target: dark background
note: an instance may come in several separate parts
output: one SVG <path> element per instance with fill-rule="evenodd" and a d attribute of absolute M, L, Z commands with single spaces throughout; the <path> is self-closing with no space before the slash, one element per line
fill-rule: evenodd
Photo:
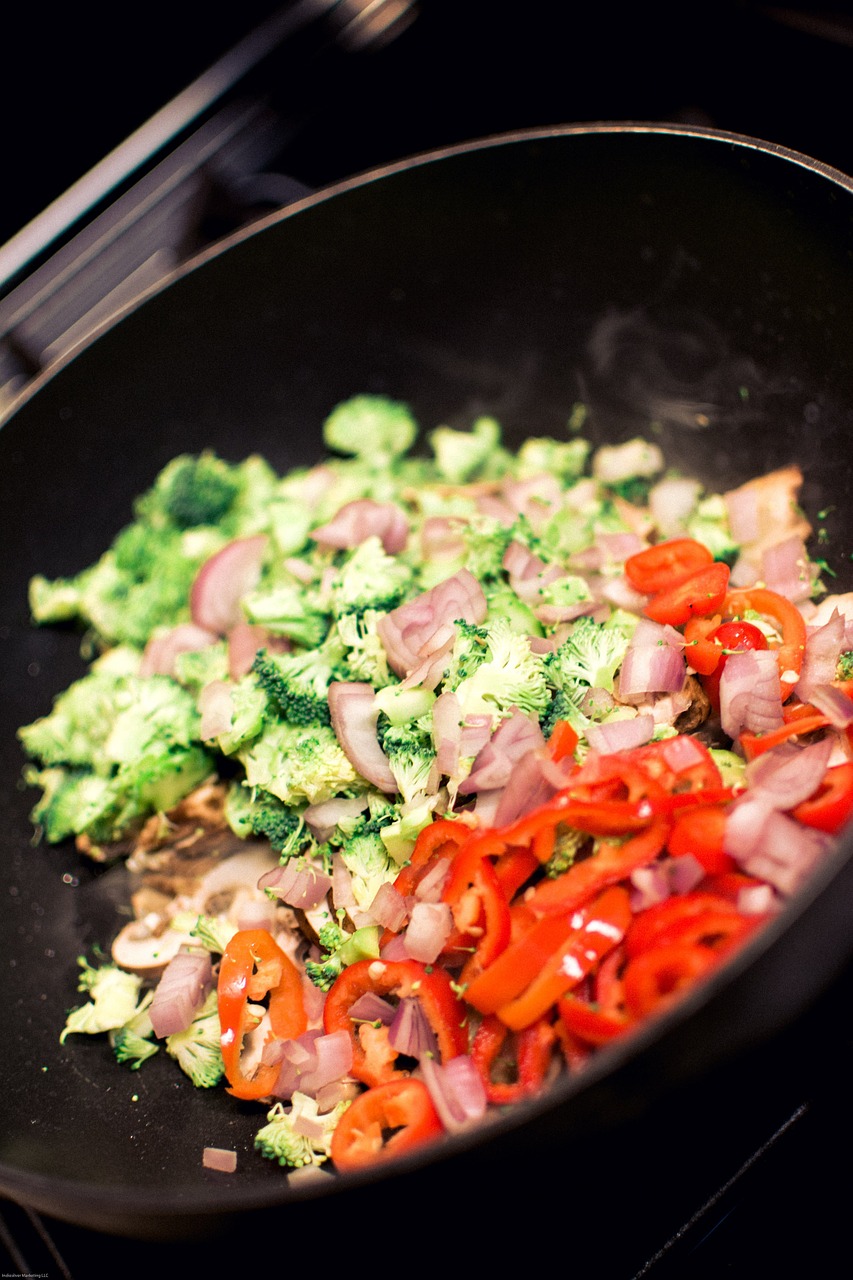
<path fill-rule="evenodd" d="M 417 19 L 386 47 L 357 57 L 312 59 L 273 73 L 264 88 L 281 112 L 294 118 L 295 132 L 286 157 L 295 176 L 317 185 L 388 160 L 448 142 L 530 125 L 616 119 L 697 121 L 775 141 L 849 171 L 853 169 L 850 94 L 853 71 L 853 22 L 847 6 L 771 6 L 726 0 L 717 3 L 585 5 L 542 0 L 419 0 Z M 151 1 L 143 6 L 19 5 L 3 16 L 4 67 L 0 87 L 3 126 L 0 245 L 252 28 L 280 7 L 270 0 L 246 0 L 221 6 Z"/>

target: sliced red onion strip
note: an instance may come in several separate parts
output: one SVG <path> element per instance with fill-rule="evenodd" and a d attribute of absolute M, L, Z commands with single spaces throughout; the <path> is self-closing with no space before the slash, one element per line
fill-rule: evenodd
<path fill-rule="evenodd" d="M 361 498 L 344 504 L 330 521 L 314 529 L 310 535 L 319 545 L 334 549 L 351 549 L 360 545 L 372 536 L 379 538 L 387 555 L 397 555 L 404 549 L 408 539 L 409 527 L 406 515 L 396 504 L 389 502 L 380 503 L 368 498 Z"/>
<path fill-rule="evenodd" d="M 782 698 L 777 656 L 772 650 L 733 652 L 727 659 L 720 678 L 720 717 L 723 730 L 733 741 L 745 730 L 753 733 L 766 732 L 780 727 L 783 723 Z"/>
<path fill-rule="evenodd" d="M 732 806 L 727 817 L 725 831 L 725 849 L 747 873 L 769 883 L 785 898 L 795 893 L 808 878 L 833 842 L 832 838 L 824 833 L 804 826 L 758 799 L 745 799 Z"/>
<path fill-rule="evenodd" d="M 397 793 L 397 784 L 378 739 L 376 730 L 378 715 L 373 687 L 367 682 L 331 682 L 327 693 L 332 726 L 342 749 L 359 774 L 383 792 L 390 794 Z"/>
<path fill-rule="evenodd" d="M 380 886 L 369 908 L 369 914 L 376 923 L 386 929 L 397 932 L 405 925 L 408 917 L 407 901 L 397 888 L 389 881 Z"/>
<path fill-rule="evenodd" d="M 175 672 L 175 660 L 181 653 L 201 651 L 218 641 L 218 636 L 212 631 L 191 622 L 180 624 L 165 633 L 153 636 L 147 643 L 140 662 L 139 675 L 146 676 L 158 674 L 173 676 Z"/>
<path fill-rule="evenodd" d="M 381 617 L 377 625 L 377 630 L 387 655 L 390 667 L 401 677 L 408 675 L 420 662 L 423 648 L 440 627 L 460 619 L 472 624 L 484 622 L 487 610 L 486 600 L 479 583 L 468 570 L 463 569 L 439 584 Z"/>
<path fill-rule="evenodd" d="M 469 795 L 481 789 L 490 790 L 505 786 L 509 780 L 516 765 L 528 751 L 543 747 L 545 742 L 539 723 L 534 717 L 513 708 L 510 715 L 504 718 L 475 758 L 470 773 L 460 784 L 458 790 L 460 795 Z"/>
<path fill-rule="evenodd" d="M 429 902 L 418 900 L 412 906 L 405 934 L 406 951 L 411 958 L 425 964 L 432 964 L 437 960 L 452 930 L 452 917 L 449 905 L 443 902 Z"/>
<path fill-rule="evenodd" d="M 190 594 L 190 609 L 192 621 L 201 627 L 223 637 L 242 619 L 240 602 L 258 583 L 268 543 L 266 534 L 234 540 L 210 557 L 201 567 L 193 583 Z"/>
<path fill-rule="evenodd" d="M 839 729 L 845 729 L 853 723 L 853 701 L 840 689 L 832 685 L 817 685 L 812 690 L 808 701 L 826 716 L 832 726 Z"/>
<path fill-rule="evenodd" d="M 468 1055 L 459 1055 L 442 1064 L 431 1058 L 422 1058 L 418 1070 L 430 1093 L 431 1098 L 445 1129 L 450 1133 L 459 1132 L 475 1122 L 481 1120 L 486 1113 L 488 1103 L 484 1085 L 476 1065 Z"/>
<path fill-rule="evenodd" d="M 389 1029 L 389 1042 L 397 1053 L 420 1060 L 426 1055 L 437 1057 L 439 1053 L 436 1036 L 424 1013 L 420 1000 L 415 996 L 401 998 Z"/>
<path fill-rule="evenodd" d="M 309 910 L 319 905 L 331 890 L 333 882 L 330 876 L 308 863 L 296 858 L 291 858 L 285 863 L 264 874 L 258 882 L 258 888 L 271 892 L 287 905 L 298 909 Z"/>
<path fill-rule="evenodd" d="M 652 738 L 655 728 L 654 716 L 650 714 L 642 714 L 629 718 L 619 719 L 600 724 L 592 723 L 587 727 L 586 738 L 591 748 L 606 754 L 622 750 L 629 750 L 644 744 Z"/>
<path fill-rule="evenodd" d="M 354 797 L 334 797 L 327 801 L 308 806 L 303 812 L 304 821 L 313 834 L 321 843 L 330 836 L 341 821 L 358 817 L 367 807 L 367 797 L 363 795 Z"/>
<path fill-rule="evenodd" d="M 813 795 L 823 780 L 833 748 L 832 738 L 825 738 L 801 747 L 786 742 L 761 754 L 746 765 L 746 778 L 750 797 L 776 810 L 790 810 Z"/>
<path fill-rule="evenodd" d="M 149 1015 L 155 1036 L 161 1038 L 186 1030 L 213 986 L 212 963 L 210 953 L 205 950 L 193 951 L 182 949 L 167 963 L 156 989 L 149 1009 Z"/>
<path fill-rule="evenodd" d="M 348 1011 L 349 1017 L 355 1021 L 362 1021 L 390 1026 L 396 1013 L 396 1008 L 394 1004 L 373 992 L 367 992 L 356 1000 L 350 1007 Z"/>
<path fill-rule="evenodd" d="M 798 697 L 805 701 L 812 701 L 814 690 L 830 684 L 836 677 L 838 659 L 846 647 L 846 621 L 835 609 L 826 623 L 808 628 L 802 667 L 795 689 Z"/>

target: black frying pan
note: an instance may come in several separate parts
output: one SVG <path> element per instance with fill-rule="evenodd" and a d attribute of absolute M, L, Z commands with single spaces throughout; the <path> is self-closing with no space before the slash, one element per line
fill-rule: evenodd
<path fill-rule="evenodd" d="M 596 443 L 654 430 L 669 460 L 719 489 L 792 460 L 805 469 L 804 506 L 829 535 L 827 554 L 836 590 L 850 590 L 853 362 L 853 182 L 804 157 L 743 138 L 693 129 L 606 125 L 534 132 L 460 147 L 341 184 L 212 251 L 122 317 L 25 394 L 0 431 L 0 594 L 2 941 L 6 1026 L 0 1065 L 0 1193 L 82 1227 L 153 1240 L 188 1238 L 274 1221 L 277 1230 L 306 1232 L 325 1221 L 364 1223 L 381 1208 L 380 1234 L 417 1205 L 463 1205 L 474 1189 L 515 1213 L 537 1212 L 541 1194 L 567 1196 L 574 1212 L 592 1213 L 590 1188 L 619 1168 L 617 1186 L 604 1192 L 620 1225 L 641 1217 L 651 1196 L 677 1208 L 687 1169 L 703 1167 L 712 1179 L 734 1151 L 750 1149 L 789 1078 L 830 1057 L 836 1033 L 823 1002 L 846 981 L 853 944 L 853 868 L 848 840 L 811 887 L 726 970 L 667 1017 L 534 1104 L 414 1160 L 359 1177 L 300 1181 L 250 1151 L 260 1114 L 224 1094 L 201 1094 L 161 1054 L 135 1073 L 118 1068 L 102 1040 L 58 1039 L 66 1009 L 76 1003 L 76 957 L 116 933 L 126 890 L 122 869 L 97 870 L 67 848 L 33 847 L 15 728 L 47 710 L 53 695 L 83 671 L 76 635 L 29 627 L 25 588 L 31 573 L 68 574 L 91 562 L 129 518 L 131 502 L 174 453 L 212 446 L 231 460 L 259 450 L 280 470 L 317 458 L 320 421 L 335 403 L 356 392 L 383 392 L 408 401 L 423 425 L 466 425 L 483 410 L 500 418 L 510 444 L 530 433 L 560 435 L 575 401 L 589 405 L 588 433 Z M 203 1146 L 237 1147 L 240 1169 L 233 1178 L 202 1169 Z M 644 1171 L 653 1146 L 666 1162 L 653 1190 Z"/>

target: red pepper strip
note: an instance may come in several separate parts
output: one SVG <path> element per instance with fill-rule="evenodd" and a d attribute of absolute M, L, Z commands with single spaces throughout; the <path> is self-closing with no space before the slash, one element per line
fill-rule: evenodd
<path fill-rule="evenodd" d="M 463 983 L 487 966 L 504 950 L 510 939 L 511 924 L 509 902 L 504 894 L 494 866 L 489 859 L 479 855 L 475 842 L 460 848 L 455 858 L 441 899 L 451 907 L 455 928 L 441 952 L 445 956 L 475 949 L 465 964 L 460 979 Z"/>
<path fill-rule="evenodd" d="M 723 912 L 731 916 L 738 917 L 737 907 L 728 898 L 698 889 L 685 894 L 673 896 L 642 911 L 634 918 L 625 940 L 626 955 L 631 958 L 667 940 L 667 932 L 687 919 L 692 921 L 710 913 L 718 917 Z"/>
<path fill-rule="evenodd" d="M 742 872 L 733 871 L 712 875 L 702 882 L 699 889 L 727 899 L 736 905 L 743 890 L 764 886 L 766 882 L 756 877 L 750 876 Z"/>
<path fill-rule="evenodd" d="M 700 863 L 706 873 L 713 874 L 734 870 L 736 866 L 735 860 L 725 851 L 724 842 L 727 809 L 721 804 L 699 804 L 694 808 L 689 808 L 676 815 L 668 843 L 668 851 L 672 857 L 692 856 Z"/>
<path fill-rule="evenodd" d="M 506 1105 L 537 1094 L 543 1087 L 551 1060 L 556 1033 L 551 1023 L 545 1018 L 539 1020 L 516 1035 L 495 1016 L 491 1015 L 482 1020 L 471 1046 L 471 1057 L 481 1077 L 488 1101 L 493 1104 Z M 493 1069 L 505 1047 L 513 1048 L 517 1078 L 512 1082 L 497 1082 L 492 1079 Z"/>
<path fill-rule="evenodd" d="M 729 567 L 722 562 L 714 562 L 707 567 L 699 570 L 676 585 L 653 596 L 643 608 L 644 614 L 652 620 L 677 627 L 686 624 L 693 615 L 704 616 L 713 614 L 720 610 L 727 592 L 730 572 Z"/>
<path fill-rule="evenodd" d="M 722 957 L 711 948 L 697 944 L 693 945 L 682 944 L 650 948 L 628 962 L 624 975 L 626 1005 L 631 1015 L 637 1019 L 645 1018 L 660 1011 L 720 963 Z"/>
<path fill-rule="evenodd" d="M 707 567 L 713 563 L 713 555 L 705 545 L 692 538 L 684 537 L 669 539 L 629 556 L 623 565 L 625 576 L 636 591 L 646 595 L 655 595 L 676 586 L 698 571 Z"/>
<path fill-rule="evenodd" d="M 751 611 L 772 619 L 781 633 L 781 644 L 777 649 L 780 675 L 790 672 L 798 676 L 801 670 L 806 640 L 806 623 L 800 611 L 795 604 L 780 594 L 768 588 L 754 587 L 728 592 L 721 610 L 728 616 L 742 617 L 745 612 Z M 792 689 L 792 682 L 783 680 L 783 689 Z"/>
<path fill-rule="evenodd" d="M 537 920 L 530 927 L 519 934 L 491 965 L 469 983 L 464 994 L 467 1002 L 483 1014 L 492 1014 L 519 994 L 535 979 L 549 959 L 575 930 L 572 910 L 553 914 Z"/>
<path fill-rule="evenodd" d="M 221 959 L 217 988 L 223 1064 L 230 1087 L 227 1091 L 240 1099 L 257 1099 L 269 1095 L 279 1073 L 279 1066 L 262 1064 L 252 1080 L 244 1078 L 240 1065 L 242 1044 L 249 1020 L 246 1002 L 259 1000 L 270 991 L 270 1016 L 275 1036 L 294 1038 L 307 1030 L 307 1015 L 305 1010 L 301 977 L 296 967 L 266 929 L 239 930 L 230 940 Z"/>
<path fill-rule="evenodd" d="M 356 1097 L 340 1118 L 333 1133 L 330 1151 L 331 1159 L 340 1172 L 359 1169 L 412 1150 L 441 1136 L 443 1127 L 428 1090 L 421 1080 L 410 1078 L 401 1078 L 370 1088 Z"/>
<path fill-rule="evenodd" d="M 601 958 L 621 942 L 632 919 L 629 894 L 622 886 L 615 886 L 604 890 L 582 913 L 582 920 L 555 954 L 550 957 L 540 973 L 520 996 L 497 1009 L 497 1017 L 513 1030 L 520 1031 L 544 1016 L 556 1003 L 563 994 L 577 986 L 580 981 L 595 968 Z"/>
<path fill-rule="evenodd" d="M 542 881 L 526 895 L 525 904 L 536 916 L 547 916 L 574 910 L 604 888 L 627 878 L 634 871 L 651 863 L 665 847 L 671 824 L 666 819 L 656 819 L 647 829 L 632 836 L 622 844 L 602 843 L 594 854 L 574 864 L 556 878 Z"/>
<path fill-rule="evenodd" d="M 372 1087 L 402 1075 L 396 1068 L 396 1053 L 389 1051 L 386 1028 L 367 1038 L 367 1049 L 348 1011 L 360 996 L 373 992 L 381 996 L 417 996 L 425 1016 L 437 1039 L 441 1062 L 467 1051 L 466 1009 L 454 992 L 447 971 L 437 967 L 427 967 L 415 960 L 393 961 L 361 960 L 347 967 L 340 973 L 327 994 L 324 1007 L 324 1028 L 327 1033 L 345 1029 L 351 1037 L 353 1049 L 352 1075 Z"/>
<path fill-rule="evenodd" d="M 557 1003 L 558 1014 L 564 1025 L 570 1033 L 586 1043 L 593 1045 L 603 1045 L 611 1042 L 632 1028 L 634 1021 L 623 1012 L 614 1012 L 602 1009 L 581 999 L 573 993 L 565 993 Z"/>
<path fill-rule="evenodd" d="M 556 762 L 569 756 L 573 756 L 579 740 L 579 736 L 572 726 L 566 721 L 561 720 L 555 723 L 548 741 L 548 747 L 551 756 Z"/>
<path fill-rule="evenodd" d="M 816 711 L 814 715 L 796 716 L 777 729 L 756 734 L 746 731 L 742 732 L 738 739 L 748 762 L 758 756 L 792 738 L 813 732 L 829 725 L 829 718 Z"/>
<path fill-rule="evenodd" d="M 710 617 L 692 617 L 684 626 L 685 657 L 689 666 L 699 675 L 707 675 L 714 671 L 722 655 L 722 646 L 712 638 L 722 621 L 722 615 L 716 614 Z"/>
<path fill-rule="evenodd" d="M 427 869 L 437 857 L 451 855 L 468 840 L 471 834 L 471 828 L 464 822 L 445 819 L 437 819 L 422 829 L 417 838 L 409 861 L 400 871 L 394 881 L 396 888 L 405 896 L 411 894 Z"/>
<path fill-rule="evenodd" d="M 539 868 L 540 864 L 536 855 L 530 848 L 514 847 L 499 855 L 494 864 L 495 873 L 505 898 L 510 902 L 517 892 Z"/>
<path fill-rule="evenodd" d="M 818 790 L 807 800 L 801 803 L 792 810 L 792 817 L 808 826 L 833 834 L 837 834 L 853 814 L 853 763 L 847 762 L 828 769 Z"/>

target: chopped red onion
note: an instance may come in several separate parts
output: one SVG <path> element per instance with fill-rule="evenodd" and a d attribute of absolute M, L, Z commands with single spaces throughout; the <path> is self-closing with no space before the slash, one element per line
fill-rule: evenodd
<path fill-rule="evenodd" d="M 812 694 L 817 689 L 830 684 L 836 677 L 838 659 L 846 646 L 846 619 L 835 609 L 828 621 L 821 625 L 808 627 L 802 667 L 795 689 L 798 697 L 805 701 L 812 701 Z"/>
<path fill-rule="evenodd" d="M 352 923 L 359 928 L 373 923 L 371 916 L 360 907 L 356 899 L 352 886 L 352 875 L 340 856 L 336 853 L 333 858 L 332 869 L 332 896 L 335 908 L 345 911 Z"/>
<path fill-rule="evenodd" d="M 442 1064 L 429 1056 L 420 1060 L 418 1071 L 426 1086 L 444 1128 L 450 1133 L 459 1132 L 482 1118 L 486 1113 L 488 1103 L 484 1084 L 476 1065 L 468 1055 L 459 1055 Z"/>
<path fill-rule="evenodd" d="M 385 882 L 380 886 L 370 905 L 369 913 L 375 923 L 394 932 L 398 932 L 404 925 L 408 917 L 408 912 L 406 900 L 392 882 Z"/>
<path fill-rule="evenodd" d="M 224 637 L 243 617 L 240 607 L 241 599 L 258 584 L 268 543 L 267 535 L 258 535 L 233 540 L 209 558 L 201 567 L 193 583 L 190 594 L 190 609 L 192 620 L 196 625 Z"/>
<path fill-rule="evenodd" d="M 188 950 L 182 948 L 167 964 L 155 990 L 148 1014 L 155 1034 L 159 1039 L 186 1030 L 192 1022 L 196 1012 L 204 1002 L 213 985 L 212 963 L 210 953 L 205 950 Z"/>
<path fill-rule="evenodd" d="M 419 901 L 429 903 L 441 902 L 444 888 L 448 878 L 453 859 L 451 855 L 435 859 L 421 877 L 416 887 L 414 897 Z"/>
<path fill-rule="evenodd" d="M 484 622 L 487 610 L 485 597 L 478 581 L 467 569 L 463 569 L 434 587 L 386 614 L 378 621 L 377 630 L 392 668 L 398 676 L 407 676 L 421 661 L 422 650 L 439 628 L 460 619 L 472 624 Z"/>
<path fill-rule="evenodd" d="M 799 536 L 793 535 L 764 548 L 761 555 L 761 577 L 766 586 L 794 602 L 808 600 L 812 593 L 812 573 L 804 542 Z"/>
<path fill-rule="evenodd" d="M 202 1155 L 203 1167 L 226 1173 L 232 1173 L 236 1171 L 237 1165 L 237 1153 L 233 1150 L 211 1147 L 204 1147 Z"/>
<path fill-rule="evenodd" d="M 250 671 L 258 651 L 270 645 L 270 636 L 264 627 L 241 619 L 228 631 L 227 639 L 229 676 L 233 680 L 237 680 Z"/>
<path fill-rule="evenodd" d="M 329 685 L 328 700 L 332 726 L 342 749 L 353 766 L 361 776 L 385 793 L 394 794 L 397 790 L 397 784 L 378 739 L 376 729 L 379 712 L 375 702 L 375 692 L 368 682 L 335 681 Z"/>
<path fill-rule="evenodd" d="M 833 746 L 830 737 L 802 746 L 785 743 L 760 754 L 746 765 L 746 778 L 751 798 L 777 810 L 789 810 L 806 800 L 817 791 L 824 777 Z"/>
<path fill-rule="evenodd" d="M 420 1000 L 414 995 L 399 1000 L 395 1014 L 389 1029 L 389 1043 L 397 1053 L 420 1060 L 426 1055 L 437 1057 L 439 1052 L 436 1036 L 423 1010 Z"/>
<path fill-rule="evenodd" d="M 638 626 L 624 655 L 618 678 L 618 696 L 622 701 L 645 700 L 649 694 L 677 692 L 683 687 L 686 676 L 686 666 L 683 646 L 669 642 L 665 627 L 654 634 L 644 627 Z"/>
<path fill-rule="evenodd" d="M 182 653 L 203 650 L 217 641 L 218 637 L 213 631 L 191 622 L 179 624 L 166 633 L 155 635 L 147 642 L 139 667 L 139 675 L 144 676 L 159 674 L 172 676 L 175 672 L 175 659 Z"/>
<path fill-rule="evenodd" d="M 832 685 L 818 685 L 813 688 L 809 702 L 825 715 L 833 727 L 839 729 L 847 729 L 853 722 L 853 701 L 840 689 Z"/>
<path fill-rule="evenodd" d="M 503 720 L 475 758 L 470 773 L 460 784 L 458 790 L 461 795 L 471 794 L 482 788 L 488 790 L 506 786 L 516 765 L 528 751 L 543 747 L 545 741 L 538 720 L 513 707 L 511 714 Z"/>
<path fill-rule="evenodd" d="M 640 714 L 629 718 L 618 719 L 599 724 L 592 723 L 587 727 L 586 736 L 589 745 L 596 750 L 606 754 L 622 750 L 629 750 L 644 744 L 650 740 L 653 735 L 655 727 L 654 715 L 648 714 Z"/>
<path fill-rule="evenodd" d="M 809 877 L 833 842 L 827 834 L 805 826 L 760 800 L 747 798 L 732 805 L 727 816 L 725 830 L 725 849 L 747 873 L 769 883 L 784 897 L 792 896 Z"/>
<path fill-rule="evenodd" d="M 435 963 L 452 931 L 452 917 L 449 905 L 443 902 L 432 902 L 418 901 L 412 906 L 405 934 L 405 948 L 411 958 L 425 964 Z"/>
<path fill-rule="evenodd" d="M 390 1026 L 396 1013 L 396 1005 L 374 992 L 367 992 L 361 996 L 349 1007 L 348 1016 L 353 1020 L 380 1024 Z"/>
<path fill-rule="evenodd" d="M 409 531 L 408 520 L 402 509 L 392 502 L 377 502 L 368 498 L 360 498 L 344 504 L 330 521 L 312 530 L 311 536 L 320 546 L 336 549 L 352 549 L 362 544 L 370 537 L 377 537 L 388 555 L 397 555 L 405 548 Z"/>
<path fill-rule="evenodd" d="M 494 820 L 495 825 L 503 826 L 525 815 L 552 797 L 560 788 L 545 772 L 551 757 L 547 750 L 530 750 L 518 761 L 506 786 L 502 789 Z"/>
<path fill-rule="evenodd" d="M 355 818 L 367 808 L 368 801 L 365 795 L 353 797 L 334 797 L 326 801 L 308 806 L 303 812 L 303 818 L 314 836 L 321 843 L 331 835 L 338 824 L 351 818 Z"/>
<path fill-rule="evenodd" d="M 272 1092 L 275 1097 L 285 1100 L 298 1091 L 314 1098 L 318 1091 L 348 1075 L 351 1070 L 353 1058 L 351 1037 L 346 1030 L 328 1033 L 310 1031 L 295 1039 L 279 1042 L 277 1048 L 281 1055 L 280 1059 L 281 1065 L 278 1077 Z"/>
<path fill-rule="evenodd" d="M 772 650 L 754 650 L 733 653 L 729 655 L 721 673 L 719 689 L 720 693 L 721 723 L 724 732 L 734 741 L 744 730 L 754 733 L 765 732 L 779 727 L 783 724 L 782 697 L 777 656 Z"/>
<path fill-rule="evenodd" d="M 304 910 L 309 910 L 319 905 L 331 890 L 333 882 L 331 877 L 309 863 L 299 858 L 290 858 L 287 862 L 274 868 L 262 876 L 257 887 L 270 892 L 289 906 Z"/>

